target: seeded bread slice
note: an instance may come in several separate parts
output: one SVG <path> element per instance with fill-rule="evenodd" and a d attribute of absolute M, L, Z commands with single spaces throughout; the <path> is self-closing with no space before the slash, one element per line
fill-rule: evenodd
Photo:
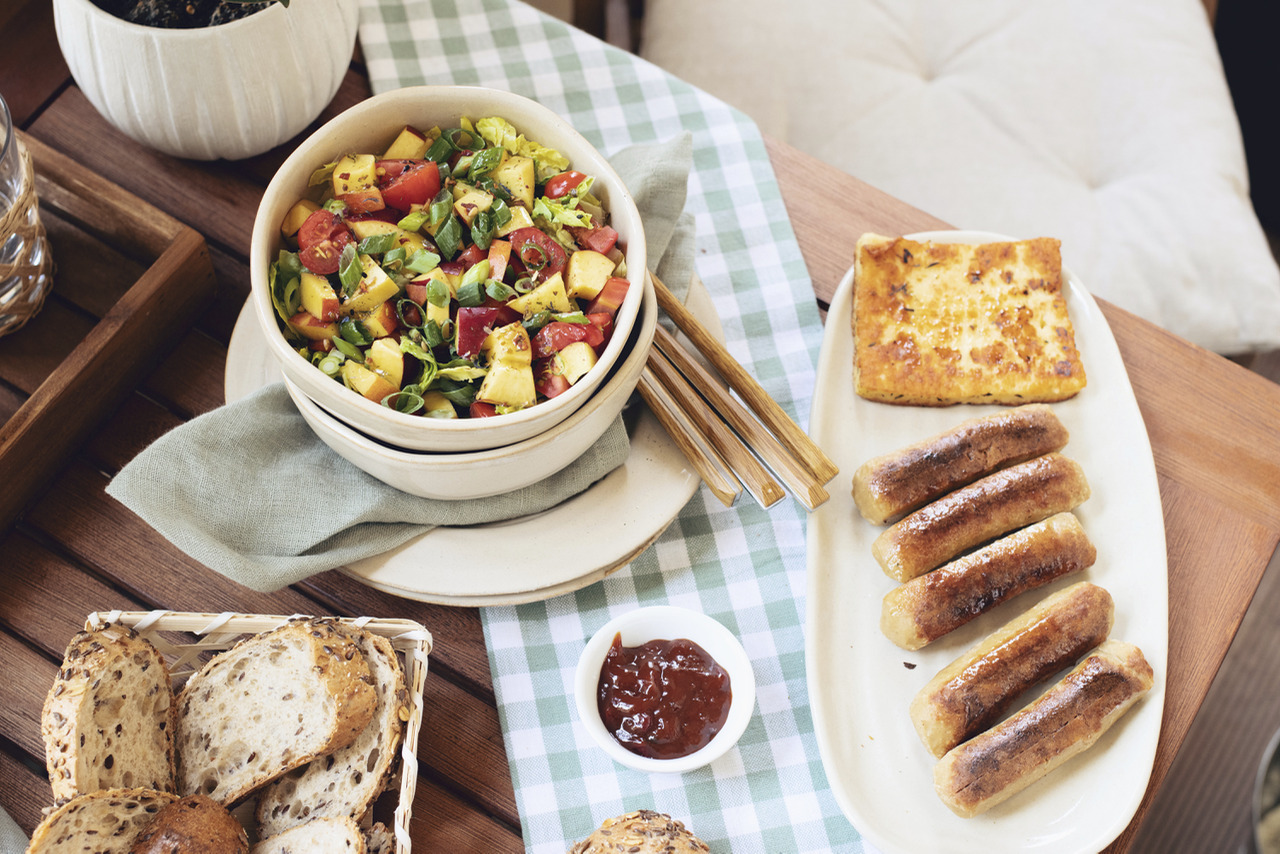
<path fill-rule="evenodd" d="M 172 716 L 174 704 L 169 671 L 162 656 L 153 645 L 125 625 L 106 624 L 102 629 L 77 633 L 67 648 L 62 665 L 43 706 L 41 728 L 46 754 L 46 764 L 56 804 L 64 803 L 79 795 L 105 789 L 138 787 L 173 792 L 175 788 L 175 765 Z"/>
<path fill-rule="evenodd" d="M 367 854 L 365 839 L 356 821 L 345 817 L 329 817 L 315 819 L 257 843 L 250 849 L 250 854 Z"/>
<path fill-rule="evenodd" d="M 146 828 L 162 808 L 177 799 L 176 795 L 154 789 L 104 789 L 76 797 L 49 814 L 35 829 L 26 854 L 127 854 L 134 841 Z"/>
<path fill-rule="evenodd" d="M 393 833 L 385 824 L 379 822 L 364 831 L 367 854 L 395 854 L 395 839 Z"/>
<path fill-rule="evenodd" d="M 225 805 L 232 805 L 254 789 L 315 758 L 350 744 L 371 720 L 377 698 L 369 668 L 357 644 L 339 630 L 331 620 L 299 618 L 273 631 L 248 638 L 210 660 L 202 670 L 190 678 L 177 699 L 176 743 L 178 755 L 178 791 L 183 794 L 204 794 Z"/>
<path fill-rule="evenodd" d="M 383 790 L 390 778 L 408 714 L 408 695 L 402 666 L 394 649 L 387 639 L 349 625 L 342 628 L 358 644 L 369 666 L 377 691 L 377 702 L 372 722 L 351 744 L 285 775 L 264 789 L 259 798 L 257 810 L 260 837 L 269 837 L 313 818 L 325 816 L 344 816 L 357 819 L 364 814 Z"/>

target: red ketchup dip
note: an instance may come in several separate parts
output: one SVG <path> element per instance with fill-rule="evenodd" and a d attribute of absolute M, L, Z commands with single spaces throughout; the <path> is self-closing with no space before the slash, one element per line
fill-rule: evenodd
<path fill-rule="evenodd" d="M 617 741 L 633 753 L 647 758 L 674 759 L 690 755 L 708 744 L 724 725 L 728 716 L 732 694 L 729 675 L 703 648 L 688 639 L 654 640 L 637 647 L 624 647 L 619 633 L 614 639 L 602 666 L 597 689 L 598 711 L 606 727 Z"/>

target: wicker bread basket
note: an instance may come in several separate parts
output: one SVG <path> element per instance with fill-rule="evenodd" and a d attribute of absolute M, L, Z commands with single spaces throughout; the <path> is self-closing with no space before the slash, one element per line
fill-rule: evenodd
<path fill-rule="evenodd" d="M 209 657 L 230 647 L 245 637 L 274 629 L 295 618 L 309 615 L 282 616 L 229 613 L 195 613 L 157 610 L 149 612 L 110 611 L 91 614 L 86 621 L 85 630 L 93 630 L 108 622 L 129 626 L 154 645 L 167 660 L 176 690 L 201 667 Z M 419 732 L 422 720 L 424 686 L 432 640 L 430 632 L 419 623 L 407 619 L 337 618 L 388 639 L 401 658 L 409 697 L 409 714 L 401 747 L 398 799 L 394 815 L 395 854 L 411 854 L 409 824 L 418 775 L 417 752 Z"/>

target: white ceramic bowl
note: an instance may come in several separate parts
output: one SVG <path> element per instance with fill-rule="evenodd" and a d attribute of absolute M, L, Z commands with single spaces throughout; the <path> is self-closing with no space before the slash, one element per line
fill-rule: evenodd
<path fill-rule="evenodd" d="M 291 348 L 279 330 L 268 291 L 268 269 L 281 247 L 279 225 L 287 210 L 308 192 L 308 179 L 315 169 L 347 152 L 382 150 L 406 123 L 423 128 L 457 126 L 459 117 L 503 116 L 528 138 L 561 151 L 570 161 L 572 168 L 596 177 L 592 192 L 605 204 L 619 238 L 633 285 L 642 282 L 646 266 L 646 249 L 640 217 L 632 197 L 606 159 L 559 116 L 532 100 L 508 92 L 474 87 L 426 86 L 393 90 L 360 103 L 331 120 L 306 139 L 278 170 L 263 196 L 253 228 L 250 254 L 251 296 L 256 315 L 283 373 L 307 396 L 351 426 L 386 443 L 406 449 L 455 452 L 490 449 L 529 439 L 565 420 L 592 395 L 619 358 L 640 310 L 643 287 L 632 286 L 615 317 L 615 332 L 595 367 L 565 393 L 524 410 L 486 418 L 442 420 L 404 414 L 366 399 L 323 374 Z"/>
<path fill-rule="evenodd" d="M 88 0 L 52 0 L 59 46 L 77 84 L 96 109 L 114 126 L 138 142 L 171 155 L 202 160 L 247 158 L 271 149 L 303 131 L 332 100 L 349 67 L 357 30 L 358 4 L 349 0 L 304 0 L 285 7 L 277 3 L 252 15 L 218 26 L 193 29 L 169 29 L 136 25 L 111 15 Z"/>
<path fill-rule="evenodd" d="M 304 395 L 286 376 L 284 384 L 300 413 L 319 438 L 340 456 L 367 473 L 404 492 L 425 498 L 456 500 L 488 497 L 528 486 L 555 474 L 581 456 L 605 431 L 627 403 L 644 368 L 657 321 L 657 301 L 647 277 L 642 314 L 622 361 L 594 395 L 556 427 L 519 443 L 482 451 L 455 453 L 414 452 L 385 445 L 349 427 Z"/>
<path fill-rule="evenodd" d="M 581 722 L 599 746 L 614 760 L 628 767 L 651 773 L 682 773 L 702 767 L 718 759 L 737 743 L 750 721 L 755 705 L 755 678 L 750 660 L 738 639 L 719 622 L 700 612 L 674 606 L 648 606 L 626 613 L 606 623 L 587 643 L 580 656 L 575 675 L 575 700 Z M 634 647 L 653 640 L 688 639 L 702 647 L 729 675 L 732 695 L 729 714 L 724 726 L 707 745 L 690 755 L 675 759 L 657 759 L 640 756 L 626 749 L 609 733 L 598 712 L 596 695 L 601 669 L 614 637 L 620 633 L 623 646 Z"/>

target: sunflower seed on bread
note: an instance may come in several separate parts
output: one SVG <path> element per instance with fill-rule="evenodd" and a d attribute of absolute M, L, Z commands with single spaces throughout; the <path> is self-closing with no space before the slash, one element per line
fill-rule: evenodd
<path fill-rule="evenodd" d="M 176 795 L 151 789 L 106 789 L 78 796 L 47 815 L 34 831 L 26 854 L 128 854 L 130 847 L 163 807 L 178 799 Z"/>
<path fill-rule="evenodd" d="M 350 745 L 319 758 L 269 784 L 259 795 L 257 810 L 260 837 L 269 837 L 313 818 L 325 816 L 344 816 L 359 819 L 385 788 L 391 774 L 404 730 L 409 698 L 399 656 L 387 639 L 347 624 L 338 626 L 356 642 L 369 665 L 377 693 L 377 701 L 372 721 Z"/>
<path fill-rule="evenodd" d="M 357 644 L 326 619 L 297 619 L 269 632 L 251 637 L 214 657 L 188 681 L 177 700 L 176 744 L 178 755 L 178 790 L 183 794 L 202 793 L 225 805 L 233 804 L 250 792 L 314 758 L 349 745 L 370 722 L 377 698 L 368 666 Z"/>
<path fill-rule="evenodd" d="M 250 849 L 250 854 L 368 854 L 364 836 L 356 822 L 347 817 L 328 817 L 314 819 L 259 842 Z"/>
<path fill-rule="evenodd" d="M 154 646 L 127 626 L 108 623 L 94 631 L 79 632 L 68 645 L 64 659 L 43 706 L 41 728 L 46 754 L 46 765 L 56 804 L 64 803 L 77 796 L 104 789 L 145 788 L 173 793 L 175 769 L 172 713 L 174 704 L 169 672 L 163 657 Z"/>

